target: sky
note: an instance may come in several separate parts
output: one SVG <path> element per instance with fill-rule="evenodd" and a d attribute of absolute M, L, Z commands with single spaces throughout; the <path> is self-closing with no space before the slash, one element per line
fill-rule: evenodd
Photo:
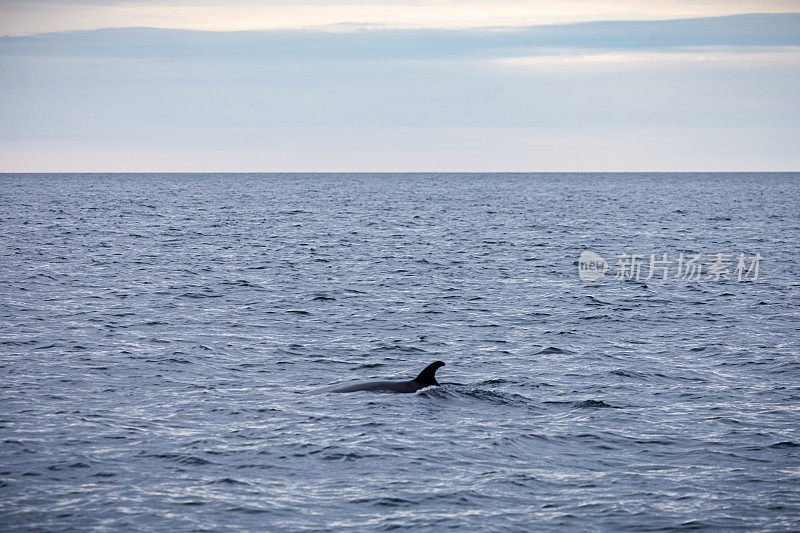
<path fill-rule="evenodd" d="M 654 7 L 639 1 L 348 1 L 90 1 L 0 0 L 0 149 L 0 172 L 118 171 L 257 172 L 282 171 L 797 171 L 800 165 L 800 0 L 663 2 Z"/>

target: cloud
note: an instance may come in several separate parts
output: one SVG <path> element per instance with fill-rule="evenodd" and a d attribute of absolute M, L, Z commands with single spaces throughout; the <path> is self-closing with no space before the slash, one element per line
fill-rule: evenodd
<path fill-rule="evenodd" d="M 70 30 L 133 26 L 220 31 L 311 28 L 332 25 L 378 26 L 398 28 L 460 28 L 494 26 L 519 26 L 599 20 L 648 20 L 713 16 L 760 12 L 778 12 L 797 11 L 800 7 L 798 0 L 740 0 L 733 2 L 718 0 L 671 0 L 645 3 L 640 0 L 561 0 L 557 2 L 545 0 L 226 0 L 134 0 L 125 1 L 79 0 L 0 0 L 0 34 L 27 34 Z"/>
<path fill-rule="evenodd" d="M 794 168 L 798 163 L 798 125 L 800 80 L 797 15 L 754 15 L 708 19 L 653 22 L 595 23 L 502 30 L 378 30 L 351 32 L 283 31 L 226 33 L 144 29 L 102 30 L 0 39 L 0 159 L 4 170 L 525 170 Z"/>
<path fill-rule="evenodd" d="M 773 65 L 800 68 L 800 46 L 752 47 L 724 47 L 688 47 L 675 49 L 645 50 L 581 50 L 558 49 L 546 54 L 502 58 L 494 60 L 496 64 L 513 68 L 537 68 L 541 69 L 564 68 L 571 68 L 578 66 L 605 68 L 609 66 L 637 68 L 656 68 L 668 66 L 699 64 L 704 68 L 763 67 Z"/>
<path fill-rule="evenodd" d="M 526 51 L 556 48 L 603 49 L 658 49 L 672 47 L 711 46 L 800 46 L 800 14 L 757 14 L 694 19 L 657 21 L 594 22 L 575 24 L 496 29 L 450 30 L 411 30 L 379 29 L 350 32 L 316 31 L 209 32 L 140 28 L 112 29 L 0 38 L 0 54 L 34 56 L 177 58 L 201 57 L 205 59 L 261 58 L 272 61 L 356 59 L 360 60 L 387 59 L 478 58 L 522 55 Z"/>

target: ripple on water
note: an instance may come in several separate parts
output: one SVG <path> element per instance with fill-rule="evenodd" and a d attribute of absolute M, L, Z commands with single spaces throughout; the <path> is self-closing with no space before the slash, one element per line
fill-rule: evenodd
<path fill-rule="evenodd" d="M 800 178 L 797 174 L 500 174 L 0 175 L 0 238 L 5 246 L 0 277 L 0 428 L 0 516 L 5 530 L 105 530 L 438 531 L 794 530 L 800 510 L 797 498 L 800 345 L 797 341 Z M 763 255 L 763 277 L 756 282 L 613 279 L 618 253 L 687 255 L 741 252 Z M 302 392 L 330 383 L 413 375 L 435 359 L 448 363 L 437 376 L 443 385 L 408 394 L 309 395 Z M 602 255 L 613 269 L 595 283 L 580 282 L 575 261 L 584 249 Z"/>

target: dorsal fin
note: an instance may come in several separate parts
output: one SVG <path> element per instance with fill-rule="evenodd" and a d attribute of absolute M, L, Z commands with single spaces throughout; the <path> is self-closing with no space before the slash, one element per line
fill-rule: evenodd
<path fill-rule="evenodd" d="M 435 385 L 439 385 L 435 378 L 435 374 L 438 368 L 445 365 L 445 363 L 441 361 L 435 361 L 422 370 L 419 374 L 413 381 L 421 384 L 425 386 Z"/>

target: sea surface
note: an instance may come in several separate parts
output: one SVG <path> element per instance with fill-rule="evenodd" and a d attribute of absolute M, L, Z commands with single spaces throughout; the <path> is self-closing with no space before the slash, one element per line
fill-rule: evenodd
<path fill-rule="evenodd" d="M 7 531 L 524 531 L 798 531 L 800 522 L 800 173 L 767 174 L 0 174 L 0 529 Z M 436 374 L 442 386 L 411 393 L 308 394 L 325 385 L 372 379 L 410 379 L 435 359 L 447 363 Z M 660 270 L 647 279 L 651 255 L 672 265 L 699 255 L 700 279 Z M 578 275 L 579 255 L 588 250 L 608 261 L 606 276 L 587 282 Z M 641 272 L 624 266 L 631 255 L 642 256 Z M 715 271 L 705 260 L 723 253 Z"/>

